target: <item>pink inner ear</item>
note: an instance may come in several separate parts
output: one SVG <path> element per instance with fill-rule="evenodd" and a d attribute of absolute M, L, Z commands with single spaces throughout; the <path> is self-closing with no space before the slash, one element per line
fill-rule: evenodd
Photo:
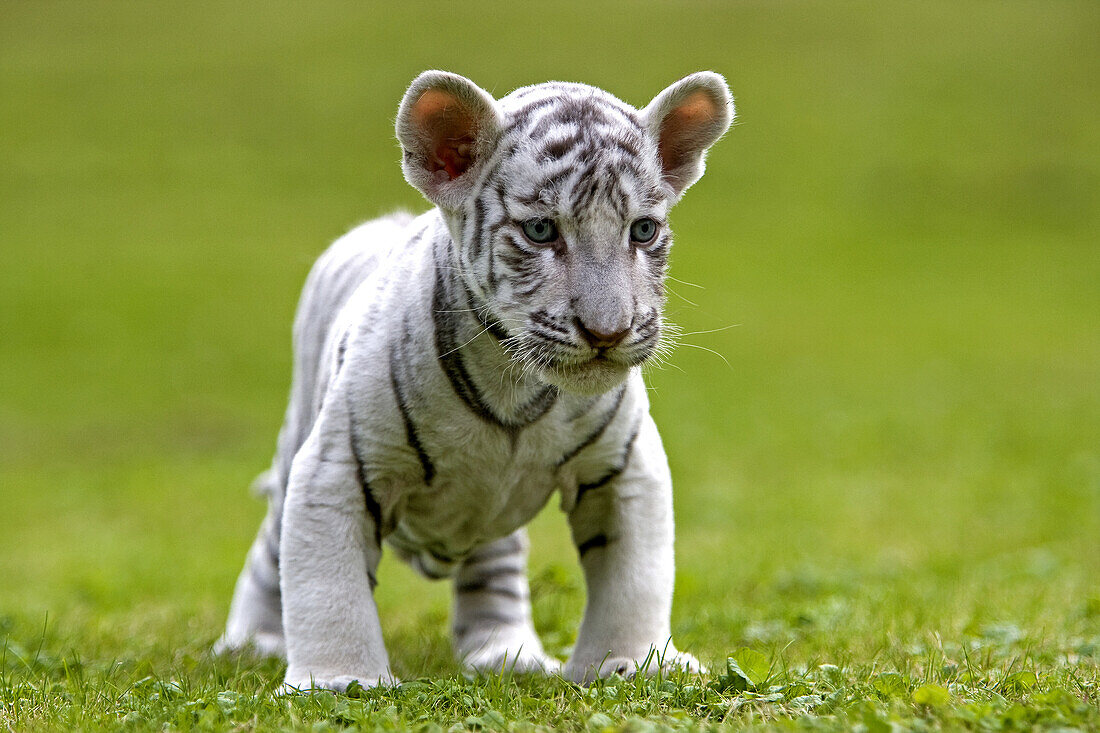
<path fill-rule="evenodd" d="M 473 145 L 473 138 L 466 137 L 456 141 L 450 140 L 443 142 L 436 148 L 435 159 L 432 163 L 432 171 L 444 170 L 452 181 L 463 174 L 473 163 L 472 149 Z"/>
<path fill-rule="evenodd" d="M 449 93 L 441 90 L 427 90 L 417 101 L 411 111 L 414 122 L 430 142 L 433 158 L 427 162 L 432 171 L 444 171 L 451 181 L 466 172 L 474 162 L 473 152 L 477 131 L 476 119 L 458 99 Z"/>
<path fill-rule="evenodd" d="M 661 125 L 659 152 L 666 171 L 674 170 L 686 162 L 685 158 L 702 147 L 702 140 L 707 130 L 718 116 L 715 100 L 705 90 L 698 90 L 687 97 L 682 103 L 667 114 Z"/>

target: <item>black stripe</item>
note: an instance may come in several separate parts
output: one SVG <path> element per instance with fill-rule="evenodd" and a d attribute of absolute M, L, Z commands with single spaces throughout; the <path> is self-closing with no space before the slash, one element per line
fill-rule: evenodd
<path fill-rule="evenodd" d="M 510 118 L 502 133 L 506 134 L 515 128 L 528 122 L 532 114 L 538 110 L 554 104 L 558 101 L 558 97 L 544 97 L 538 100 L 529 103 L 509 114 Z"/>
<path fill-rule="evenodd" d="M 559 393 L 556 387 L 547 386 L 538 393 L 526 404 L 517 410 L 517 421 L 510 425 L 514 428 L 522 428 L 535 422 L 549 411 L 557 400 Z"/>
<path fill-rule="evenodd" d="M 587 99 L 566 98 L 559 106 L 559 110 L 555 110 L 554 114 L 558 121 L 565 123 L 570 123 L 581 126 L 609 125 L 613 123 L 605 112 L 602 105 L 593 104 Z"/>
<path fill-rule="evenodd" d="M 527 568 L 524 558 L 520 557 L 514 562 L 504 562 L 515 556 L 510 555 L 498 557 L 493 561 L 487 560 L 483 562 L 479 560 L 472 563 L 468 560 L 463 563 L 463 572 L 470 572 L 482 575 L 500 576 L 515 575 L 526 576 Z"/>
<path fill-rule="evenodd" d="M 496 580 L 510 576 L 526 576 L 526 566 L 522 563 L 517 564 L 509 564 L 502 567 L 487 568 L 477 564 L 472 565 L 464 564 L 462 574 L 471 575 L 463 583 L 463 587 L 467 586 L 471 589 L 489 586 Z"/>
<path fill-rule="evenodd" d="M 470 238 L 470 256 L 471 260 L 477 259 L 480 254 L 482 243 L 482 227 L 486 216 L 484 200 L 478 195 L 474 200 L 473 204 L 474 210 L 472 219 L 467 220 L 472 222 L 469 228 L 471 233 Z"/>
<path fill-rule="evenodd" d="M 601 420 L 598 426 L 579 444 L 559 459 L 555 465 L 559 468 L 597 440 L 603 433 L 616 416 L 625 396 L 626 387 L 624 384 L 619 390 L 615 398 L 614 403 Z"/>
<path fill-rule="evenodd" d="M 625 190 L 621 176 L 616 176 L 610 180 L 610 187 L 607 193 L 607 198 L 615 209 L 620 218 L 626 219 L 628 211 L 627 201 L 629 197 Z"/>
<path fill-rule="evenodd" d="M 515 293 L 518 298 L 528 299 L 535 294 L 545 283 L 545 278 L 534 276 L 528 273 L 525 273 L 520 275 L 515 284 L 516 288 Z"/>
<path fill-rule="evenodd" d="M 407 442 L 415 451 L 423 470 L 425 484 L 430 486 L 435 474 L 434 464 L 426 452 L 421 441 L 415 424 L 411 416 L 407 402 L 397 375 L 400 365 L 397 358 L 396 349 L 392 349 L 390 356 L 391 385 L 396 403 L 404 425 Z"/>
<path fill-rule="evenodd" d="M 501 323 L 500 320 L 480 307 L 474 307 L 473 311 L 484 331 L 486 331 L 498 341 L 503 341 L 511 336 Z"/>
<path fill-rule="evenodd" d="M 621 114 L 621 120 L 629 124 L 635 131 L 644 135 L 649 133 L 646 128 L 635 116 L 633 112 L 615 107 L 611 107 Z"/>
<path fill-rule="evenodd" d="M 642 168 L 638 160 L 631 158 L 622 158 L 616 161 L 615 167 L 620 177 L 625 178 L 628 174 L 634 179 L 632 182 L 635 187 L 642 188 L 649 192 L 655 192 L 657 189 L 653 187 L 649 180 L 650 174 Z"/>
<path fill-rule="evenodd" d="M 403 246 L 408 248 L 420 241 L 430 226 L 430 224 L 425 224 L 416 232 L 410 238 Z"/>
<path fill-rule="evenodd" d="M 432 305 L 437 355 L 437 359 L 451 384 L 453 390 L 471 412 L 490 424 L 500 424 L 482 399 L 462 361 L 455 334 L 457 314 L 453 312 L 453 304 L 446 296 L 446 289 L 442 274 L 442 269 L 437 262 Z"/>
<path fill-rule="evenodd" d="M 613 184 L 614 191 L 608 193 L 608 198 L 618 217 L 625 220 L 628 212 L 627 196 L 622 192 L 617 180 Z"/>
<path fill-rule="evenodd" d="M 652 331 L 640 336 L 633 341 L 623 345 L 623 351 L 626 352 L 635 347 L 653 342 L 657 340 L 659 336 L 659 331 L 654 330 Z M 632 358 L 627 352 L 627 358 L 630 359 Z"/>
<path fill-rule="evenodd" d="M 576 348 L 578 345 L 553 333 L 549 333 L 538 328 L 531 328 L 530 333 L 545 341 L 571 348 Z"/>
<path fill-rule="evenodd" d="M 350 330 L 344 332 L 338 345 L 336 359 L 336 371 L 338 372 L 342 369 L 347 349 L 350 336 Z"/>
<path fill-rule="evenodd" d="M 569 90 L 562 89 L 560 96 L 550 96 L 531 102 L 511 113 L 509 121 L 503 132 L 507 134 L 519 126 L 528 122 L 533 112 L 552 105 L 558 107 L 544 116 L 538 125 L 527 134 L 531 138 L 537 138 L 541 132 L 540 128 L 548 119 L 557 124 L 571 124 L 581 127 L 597 125 L 616 126 L 628 126 L 641 133 L 646 132 L 645 128 L 630 111 L 621 108 L 605 100 L 588 97 L 577 98 L 569 95 Z"/>
<path fill-rule="evenodd" d="M 530 129 L 528 135 L 529 139 L 537 144 L 543 144 L 548 134 L 555 126 L 568 128 L 572 128 L 573 134 L 578 134 L 588 139 L 595 137 L 590 131 L 593 127 L 610 122 L 599 109 L 589 106 L 581 106 L 567 101 L 564 106 L 559 103 L 558 108 L 544 115 L 540 121 Z"/>
<path fill-rule="evenodd" d="M 568 200 L 572 201 L 579 186 L 594 183 L 590 179 L 595 172 L 598 165 L 598 161 L 588 161 L 586 166 L 576 177 L 572 186 L 566 195 Z"/>
<path fill-rule="evenodd" d="M 485 238 L 488 240 L 494 239 L 499 231 L 503 228 L 513 226 L 514 222 L 509 218 L 506 212 L 503 212 L 500 218 L 494 221 L 486 227 L 487 232 Z"/>
<path fill-rule="evenodd" d="M 615 466 L 594 482 L 578 484 L 578 487 L 575 502 L 575 506 L 579 505 L 585 494 L 590 491 L 602 488 L 621 473 L 624 467 Z"/>
<path fill-rule="evenodd" d="M 628 155 L 634 157 L 639 157 L 641 154 L 641 150 L 636 142 L 625 137 L 615 137 L 610 140 L 610 144 L 619 148 Z"/>
<path fill-rule="evenodd" d="M 606 547 L 611 541 L 606 534 L 601 533 L 577 545 L 577 549 L 579 557 L 583 558 L 588 551 L 598 548 Z"/>
<path fill-rule="evenodd" d="M 477 612 L 471 621 L 479 627 L 485 622 L 495 625 L 513 625 L 522 621 L 522 616 L 490 611 Z M 454 625 L 454 634 L 459 637 L 463 636 L 470 630 L 470 626 L 466 624 Z"/>
<path fill-rule="evenodd" d="M 590 491 L 602 488 L 624 471 L 627 465 L 632 448 L 641 427 L 640 419 L 634 430 L 627 441 L 619 463 L 594 482 L 579 484 L 574 504 L 574 511 L 580 503 L 585 494 Z"/>
<path fill-rule="evenodd" d="M 659 333 L 659 324 L 656 323 L 638 331 L 636 340 L 633 343 L 627 344 L 628 347 L 655 338 Z"/>
<path fill-rule="evenodd" d="M 573 205 L 575 210 L 584 210 L 589 208 L 592 202 L 598 194 L 604 193 L 605 177 L 597 175 L 593 179 L 590 184 L 582 195 Z M 615 180 L 612 177 L 611 181 Z"/>
<path fill-rule="evenodd" d="M 569 136 L 555 140 L 546 144 L 540 151 L 543 157 L 551 161 L 559 160 L 564 157 L 577 146 L 581 139 L 581 135 L 575 133 Z"/>
<path fill-rule="evenodd" d="M 373 494 L 373 490 L 363 477 L 360 480 L 364 497 L 367 513 L 371 517 L 375 524 L 375 530 L 374 537 L 376 546 L 380 548 L 383 535 L 382 520 L 382 511 L 381 506 Z M 362 463 L 359 463 L 359 471 L 361 476 L 366 472 Z"/>
<path fill-rule="evenodd" d="M 555 112 L 548 112 L 527 132 L 527 137 L 532 140 L 539 140 L 545 137 L 548 128 L 561 123 Z"/>
<path fill-rule="evenodd" d="M 513 536 L 509 536 L 500 540 L 487 544 L 477 549 L 467 560 L 468 564 L 474 565 L 512 555 L 522 552 L 523 548 L 522 542 L 517 538 Z"/>
<path fill-rule="evenodd" d="M 559 186 L 575 169 L 576 161 L 562 161 L 556 169 L 551 169 L 544 175 L 542 179 L 530 185 L 529 189 L 524 192 L 512 191 L 511 197 L 520 204 L 530 207 L 541 207 L 552 206 L 553 202 L 552 194 Z M 575 152 L 574 158 L 584 160 L 593 153 L 593 149 L 589 146 Z"/>
<path fill-rule="evenodd" d="M 489 236 L 487 239 L 488 250 L 487 255 L 487 281 L 490 288 L 494 293 L 499 286 L 500 280 L 495 271 L 495 234 Z"/>
<path fill-rule="evenodd" d="M 519 601 L 525 600 L 526 596 L 522 592 L 513 588 L 491 585 L 495 577 L 489 577 L 466 582 L 460 584 L 456 584 L 455 591 L 458 594 L 466 594 L 489 593 L 507 597 Z"/>
<path fill-rule="evenodd" d="M 356 462 L 356 474 L 364 497 L 366 512 L 373 521 L 375 526 L 374 538 L 376 546 L 380 548 L 383 535 L 383 514 L 381 506 L 374 495 L 367 476 L 364 457 L 361 452 L 361 437 L 357 422 L 351 418 L 349 404 L 349 421 L 351 425 L 351 431 L 350 442 L 353 455 Z"/>
<path fill-rule="evenodd" d="M 501 323 L 499 318 L 492 314 L 487 305 L 477 305 L 475 296 L 463 281 L 462 287 L 466 296 L 467 305 L 476 317 L 483 330 L 487 331 L 491 335 L 498 341 L 502 341 L 510 337 L 510 335 Z"/>
<path fill-rule="evenodd" d="M 485 163 L 485 169 L 481 177 L 484 182 L 482 186 L 476 193 L 477 199 L 484 201 L 484 196 L 489 185 L 496 178 L 499 171 L 504 162 L 512 158 L 516 150 L 517 145 L 519 141 L 506 142 L 502 141 L 493 152 L 490 157 Z"/>
<path fill-rule="evenodd" d="M 545 310 L 539 310 L 531 313 L 529 317 L 532 322 L 543 326 L 551 330 L 556 331 L 564 335 L 569 335 L 571 331 L 553 319 Z"/>
<path fill-rule="evenodd" d="M 473 414 L 488 423 L 504 430 L 514 437 L 517 431 L 533 423 L 549 411 L 558 398 L 558 390 L 551 386 L 545 386 L 535 394 L 529 402 L 518 409 L 515 418 L 502 418 L 496 414 L 483 398 L 462 360 L 460 345 L 456 333 L 461 314 L 456 311 L 454 301 L 447 297 L 447 287 L 437 258 L 435 282 L 432 305 L 437 358 L 455 393 Z"/>
<path fill-rule="evenodd" d="M 531 250 L 535 249 L 536 246 L 528 244 L 517 234 L 512 231 L 505 231 L 501 238 L 503 242 L 509 245 L 510 249 L 505 250 L 500 257 L 504 264 L 514 270 L 518 269 L 528 259 L 533 256 Z"/>

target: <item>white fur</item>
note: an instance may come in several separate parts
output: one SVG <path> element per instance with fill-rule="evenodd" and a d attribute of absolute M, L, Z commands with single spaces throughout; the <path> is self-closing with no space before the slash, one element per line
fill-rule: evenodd
<path fill-rule="evenodd" d="M 716 74 L 696 74 L 672 86 L 641 113 L 591 86 L 552 84 L 520 89 L 499 103 L 463 77 L 429 71 L 412 84 L 397 116 L 407 178 L 440 206 L 415 219 L 402 215 L 370 222 L 342 237 L 321 257 L 306 283 L 295 324 L 295 377 L 273 467 L 258 482 L 271 505 L 237 585 L 221 650 L 252 645 L 263 653 L 287 653 L 287 688 L 345 689 L 352 679 L 364 685 L 394 684 L 371 589 L 384 542 L 426 576 L 455 578 L 455 652 L 470 670 L 558 671 L 560 664 L 544 652 L 532 625 L 523 527 L 556 492 L 580 553 L 590 595 L 573 653 L 561 672 L 573 680 L 699 664 L 670 643 L 670 611 L 674 575 L 671 479 L 657 428 L 650 417 L 639 366 L 659 345 L 662 284 L 670 238 L 665 220 L 669 206 L 702 172 L 703 153 L 727 128 L 732 114 L 726 85 Z M 540 247 L 522 237 L 523 220 L 551 217 L 561 231 L 559 247 Z M 652 245 L 643 248 L 624 234 L 639 217 L 653 218 L 663 229 Z M 594 341 L 591 333 L 613 333 L 619 341 Z M 685 99 L 695 106 L 686 115 L 677 105 Z"/>

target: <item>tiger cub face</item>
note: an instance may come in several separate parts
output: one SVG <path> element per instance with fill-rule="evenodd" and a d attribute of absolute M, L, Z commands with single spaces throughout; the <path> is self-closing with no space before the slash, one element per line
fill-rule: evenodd
<path fill-rule="evenodd" d="M 523 373 L 570 392 L 593 394 L 611 389 L 653 354 L 661 342 L 664 281 L 672 239 L 667 220 L 669 210 L 687 187 L 702 175 L 706 149 L 727 130 L 733 115 L 729 92 L 721 77 L 708 71 L 689 76 L 665 90 L 641 111 L 601 90 L 580 84 L 550 83 L 523 88 L 498 101 L 466 79 L 442 72 L 425 72 L 413 84 L 402 102 L 397 125 L 406 177 L 440 207 L 455 242 L 457 269 L 484 320 L 504 336 L 501 342 Z"/>

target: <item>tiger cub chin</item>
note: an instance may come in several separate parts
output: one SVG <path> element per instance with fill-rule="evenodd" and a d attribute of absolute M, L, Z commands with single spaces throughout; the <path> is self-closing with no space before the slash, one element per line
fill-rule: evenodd
<path fill-rule="evenodd" d="M 395 216 L 366 223 L 339 239 L 317 262 L 306 281 L 294 325 L 294 374 L 291 395 L 272 468 L 256 480 L 270 506 L 237 584 L 220 650 L 246 647 L 287 657 L 286 689 L 345 689 L 354 679 L 364 686 L 395 683 L 372 594 L 383 543 L 429 578 L 453 578 L 453 638 L 455 653 L 466 669 L 558 673 L 581 683 L 609 674 L 651 673 L 674 665 L 699 670 L 699 662 L 671 644 L 670 615 L 674 575 L 671 482 L 666 458 L 649 409 L 639 367 L 661 347 L 664 282 L 672 238 L 668 210 L 703 173 L 705 152 L 730 126 L 734 106 L 722 76 L 704 71 L 677 81 L 640 111 L 596 87 L 554 82 L 521 88 L 499 100 L 460 75 L 428 70 L 413 82 L 400 104 L 396 125 L 405 177 L 436 206 L 420 217 Z M 572 655 L 564 665 L 545 653 L 532 625 L 524 527 L 557 491 L 587 578 L 587 603 Z"/>

